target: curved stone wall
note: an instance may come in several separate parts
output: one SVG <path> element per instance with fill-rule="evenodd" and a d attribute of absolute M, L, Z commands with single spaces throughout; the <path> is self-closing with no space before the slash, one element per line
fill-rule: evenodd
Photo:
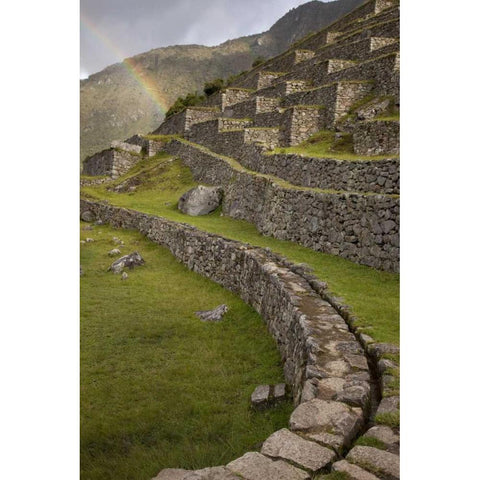
<path fill-rule="evenodd" d="M 276 342 L 283 359 L 286 382 L 291 386 L 296 407 L 290 419 L 289 429 L 282 429 L 274 433 L 264 442 L 261 452 L 249 452 L 224 467 L 214 467 L 194 472 L 178 469 L 164 469 L 156 478 L 160 480 L 186 479 L 285 478 L 308 479 L 335 461 L 364 427 L 369 416 L 373 381 L 362 346 L 340 314 L 342 307 L 327 299 L 326 285 L 307 273 L 303 267 L 295 265 L 266 249 L 251 246 L 198 230 L 190 225 L 177 223 L 158 217 L 101 203 L 80 200 L 81 214 L 89 210 L 97 220 L 109 223 L 114 227 L 136 229 L 155 242 L 164 245 L 185 265 L 237 294 L 261 314 Z"/>

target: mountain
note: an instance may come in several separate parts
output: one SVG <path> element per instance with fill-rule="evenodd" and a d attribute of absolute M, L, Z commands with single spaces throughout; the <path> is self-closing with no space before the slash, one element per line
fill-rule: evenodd
<path fill-rule="evenodd" d="M 294 42 L 310 33 L 321 29 L 362 3 L 365 0 L 342 0 L 326 3 L 314 0 L 291 10 L 279 20 L 266 32 L 227 41 L 215 47 L 208 47 L 197 45 L 181 45 L 158 48 L 126 59 L 121 63 L 114 64 L 80 82 L 80 97 L 81 159 L 109 146 L 112 140 L 126 138 L 136 133 L 148 133 L 161 123 L 165 112 L 178 96 L 197 90 L 201 91 L 205 82 L 221 77 L 225 78 L 250 68 L 254 60 L 260 56 L 269 58 L 282 52 Z"/>

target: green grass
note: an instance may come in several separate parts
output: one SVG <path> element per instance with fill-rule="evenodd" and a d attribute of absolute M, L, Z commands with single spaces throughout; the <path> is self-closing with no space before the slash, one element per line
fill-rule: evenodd
<path fill-rule="evenodd" d="M 146 135 L 142 135 L 143 138 L 149 140 L 159 141 L 163 141 L 167 142 L 175 138 L 179 138 L 182 136 L 180 135 L 170 135 L 152 134 L 148 134 Z"/>
<path fill-rule="evenodd" d="M 399 344 L 399 274 L 379 271 L 335 256 L 317 252 L 292 242 L 261 235 L 252 224 L 221 215 L 219 211 L 209 215 L 198 217 L 187 216 L 177 209 L 178 198 L 185 192 L 196 185 L 188 168 L 184 167 L 179 160 L 173 160 L 167 156 L 141 162 L 127 175 L 131 176 L 149 168 L 155 168 L 147 186 L 140 185 L 134 193 L 124 193 L 118 194 L 107 190 L 107 185 L 82 187 L 83 197 L 99 200 L 104 198 L 112 204 L 164 217 L 174 221 L 188 223 L 202 230 L 262 247 L 268 247 L 293 261 L 310 265 L 318 278 L 327 282 L 331 291 L 344 299 L 358 319 L 357 325 L 366 333 L 377 341 Z M 126 177 L 122 177 L 114 183 L 119 183 Z"/>
<path fill-rule="evenodd" d="M 372 447 L 383 450 L 386 450 L 387 447 L 384 442 L 381 441 L 376 438 L 372 437 L 360 436 L 355 442 L 355 446 L 367 446 Z"/>
<path fill-rule="evenodd" d="M 285 148 L 276 148 L 265 155 L 282 154 L 286 154 L 290 153 L 308 156 L 318 158 L 331 158 L 348 161 L 364 161 L 381 160 L 393 158 L 398 158 L 398 156 L 391 155 L 387 156 L 383 155 L 367 156 L 358 155 L 354 153 L 352 135 L 344 134 L 339 138 L 335 139 L 335 132 L 326 130 L 316 133 L 299 145 Z"/>
<path fill-rule="evenodd" d="M 332 472 L 328 474 L 318 475 L 314 477 L 314 480 L 351 480 L 351 477 L 347 474 L 343 472 Z"/>
<path fill-rule="evenodd" d="M 388 413 L 377 414 L 375 417 L 375 422 L 378 424 L 386 425 L 390 427 L 395 428 L 400 426 L 400 413 L 398 412 L 386 412 Z"/>
<path fill-rule="evenodd" d="M 205 278 L 190 271 L 173 257 L 168 250 L 149 241 L 137 232 L 113 229 L 107 226 L 94 226 L 93 230 L 81 231 L 81 239 L 92 237 L 94 242 L 81 245 L 81 262 L 84 272 L 81 281 L 81 472 L 82 480 L 131 479 L 150 479 L 165 467 L 201 468 L 225 463 L 256 447 L 272 432 L 286 425 L 293 406 L 289 402 L 267 411 L 255 412 L 249 408 L 249 396 L 258 384 L 281 382 L 283 377 L 280 357 L 272 339 L 259 315 L 236 296 Z M 113 260 L 107 252 L 115 247 L 112 236 L 117 236 L 125 242 L 124 253 L 139 250 L 146 264 L 128 272 L 129 277 L 126 281 L 106 270 Z M 225 302 L 230 308 L 221 323 L 203 323 L 194 315 L 194 311 L 211 309 Z"/>

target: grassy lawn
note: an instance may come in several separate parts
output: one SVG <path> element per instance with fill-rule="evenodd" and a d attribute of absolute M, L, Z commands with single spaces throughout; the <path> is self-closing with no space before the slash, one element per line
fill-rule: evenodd
<path fill-rule="evenodd" d="M 142 178 L 142 184 L 138 186 L 135 192 L 119 193 L 108 191 L 105 185 L 81 188 L 85 198 L 97 199 L 107 199 L 111 204 L 125 207 L 164 217 L 176 221 L 192 224 L 200 229 L 251 244 L 270 248 L 296 262 L 309 264 L 320 279 L 326 281 L 333 293 L 345 299 L 359 319 L 358 325 L 369 335 L 379 342 L 399 343 L 399 275 L 380 271 L 348 261 L 339 257 L 314 251 L 295 243 L 261 235 L 252 224 L 221 215 L 218 211 L 210 215 L 199 217 L 188 216 L 177 210 L 176 205 L 180 196 L 186 191 L 196 185 L 188 168 L 183 167 L 180 160 L 173 159 L 164 153 L 148 160 L 144 160 L 125 176 L 112 183 L 116 186 L 128 179 Z"/>
<path fill-rule="evenodd" d="M 82 230 L 81 237 L 95 240 L 81 245 L 81 263 L 84 273 L 81 280 L 81 472 L 82 480 L 107 479 L 150 479 L 165 467 L 199 468 L 226 463 L 252 449 L 274 431 L 287 425 L 292 406 L 290 402 L 264 412 L 256 413 L 249 409 L 249 396 L 258 384 L 282 382 L 283 376 L 280 358 L 272 339 L 259 315 L 236 296 L 211 281 L 190 271 L 176 260 L 168 250 L 149 241 L 135 231 L 115 230 L 107 226 L 94 226 L 92 230 Z M 116 246 L 112 239 L 115 235 L 125 242 L 122 252 L 140 251 L 146 264 L 128 272 L 129 277 L 126 281 L 106 270 L 113 260 L 107 253 Z M 211 309 L 224 302 L 230 307 L 221 323 L 203 323 L 194 315 L 194 311 Z"/>

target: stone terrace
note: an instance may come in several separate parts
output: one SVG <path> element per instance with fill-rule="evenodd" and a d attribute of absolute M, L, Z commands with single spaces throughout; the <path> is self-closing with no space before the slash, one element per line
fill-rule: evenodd
<path fill-rule="evenodd" d="M 155 143 L 138 135 L 126 141 L 150 155 L 162 148 L 181 159 L 198 182 L 222 186 L 224 191 L 223 214 L 253 222 L 260 232 L 387 271 L 399 270 L 399 6 L 396 0 L 370 0 L 323 30 L 296 43 L 291 49 L 238 77 L 233 85 L 209 97 L 201 107 L 189 108 L 165 121 L 153 134 L 178 135 L 174 140 Z M 284 362 L 285 380 L 291 387 L 296 407 L 288 426 L 272 434 L 262 445 L 260 452 L 249 452 L 228 464 L 195 471 L 164 469 L 155 480 L 320 479 L 328 471 L 341 472 L 355 480 L 399 480 L 399 430 L 382 421 L 399 415 L 399 399 L 392 372 L 398 367 L 390 355 L 399 353 L 396 346 L 375 343 L 357 330 L 348 308 L 330 294 L 324 285 L 302 269 L 267 251 L 198 231 L 190 226 L 102 204 L 82 201 L 82 211 L 88 210 L 98 219 L 123 228 L 136 228 L 158 243 L 164 244 L 187 266 L 237 293 L 262 315 L 277 343 Z M 116 176 L 133 165 L 142 155 L 117 147 L 85 162 L 84 174 Z M 351 139 L 351 154 L 342 156 L 333 153 L 316 155 L 302 153 L 302 147 L 326 131 L 338 141 Z M 353 445 L 360 435 L 371 442 Z M 281 149 L 300 145 L 301 149 L 288 152 Z"/>
<path fill-rule="evenodd" d="M 181 158 L 195 171 L 194 162 L 202 164 L 203 174 L 197 173 L 197 180 L 225 186 L 226 193 L 223 211 L 228 215 L 253 221 L 262 233 L 295 241 L 314 249 L 346 257 L 354 261 L 387 270 L 398 271 L 399 199 L 399 185 L 399 122 L 388 111 L 392 105 L 399 109 L 399 8 L 396 2 L 371 0 L 317 34 L 308 37 L 283 54 L 240 76 L 232 86 L 207 99 L 207 105 L 218 108 L 218 116 L 212 119 L 196 122 L 187 129 L 176 132 L 188 139 L 190 143 L 172 142 L 165 149 Z M 351 137 L 352 153 L 348 159 L 336 158 L 334 153 L 324 157 L 282 153 L 281 149 L 301 144 L 320 131 L 336 131 Z M 243 167 L 245 175 L 231 176 L 227 180 L 214 172 L 222 156 Z M 351 200 L 339 210 L 332 208 L 343 195 Z M 235 192 L 253 188 L 251 197 L 241 199 Z M 273 194 L 267 186 L 276 182 L 278 190 Z M 365 106 L 376 102 L 376 107 L 365 113 Z M 313 190 L 306 197 L 305 187 Z M 258 172 L 273 178 L 258 177 Z M 358 215 L 351 216 L 357 207 Z"/>
<path fill-rule="evenodd" d="M 166 150 L 180 157 L 192 170 L 198 181 L 223 186 L 225 193 L 223 209 L 225 214 L 252 221 L 262 233 L 294 241 L 319 251 L 339 255 L 354 261 L 385 270 L 399 271 L 399 117 L 399 5 L 393 0 L 370 0 L 321 31 L 300 41 L 288 51 L 239 76 L 233 85 L 207 98 L 203 106 L 189 108 L 167 119 L 154 133 L 184 137 L 188 142 L 177 140 L 165 145 Z M 339 138 L 349 138 L 352 146 L 348 159 L 334 154 L 313 156 L 306 153 L 283 153 L 281 149 L 300 145 L 322 131 L 338 132 Z M 87 161 L 84 172 L 88 174 L 112 174 L 112 159 L 103 157 Z M 156 152 L 133 137 L 130 142 Z M 243 189 L 251 190 L 251 196 L 241 196 Z M 122 173 L 129 165 L 119 161 Z M 220 175 L 228 165 L 230 175 Z M 233 175 L 232 171 L 241 171 L 243 175 Z M 396 108 L 396 117 L 392 115 L 392 106 Z"/>

